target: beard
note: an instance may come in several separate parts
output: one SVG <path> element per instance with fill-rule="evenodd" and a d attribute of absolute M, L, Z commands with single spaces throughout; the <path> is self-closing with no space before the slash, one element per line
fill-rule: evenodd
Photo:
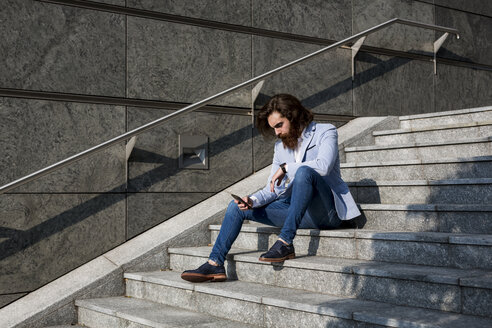
<path fill-rule="evenodd" d="M 288 134 L 282 134 L 278 136 L 282 141 L 284 148 L 286 147 L 290 149 L 295 150 L 296 149 L 298 145 L 298 141 L 300 134 L 298 131 L 291 126 L 291 128 Z"/>

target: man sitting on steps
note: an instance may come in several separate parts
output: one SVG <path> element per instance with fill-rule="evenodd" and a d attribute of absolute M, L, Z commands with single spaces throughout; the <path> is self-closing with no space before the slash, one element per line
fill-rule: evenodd
<path fill-rule="evenodd" d="M 258 260 L 268 262 L 281 262 L 295 257 L 293 242 L 297 229 L 330 229 L 339 227 L 343 220 L 348 220 L 361 215 L 346 184 L 341 178 L 336 127 L 330 124 L 318 124 L 313 121 L 313 114 L 301 105 L 300 101 L 292 95 L 280 94 L 271 98 L 259 112 L 256 122 L 258 130 L 265 136 L 275 134 L 280 140 L 275 143 L 271 172 L 265 188 L 249 196 L 245 196 L 241 199 L 248 205 L 244 205 L 236 200 L 230 202 L 217 238 L 208 261 L 197 269 L 184 271 L 181 276 L 184 280 L 193 282 L 214 281 L 223 281 L 227 279 L 224 266 L 226 256 L 239 233 L 244 220 L 250 220 L 282 228 L 279 237 L 269 251 L 261 255 Z"/>

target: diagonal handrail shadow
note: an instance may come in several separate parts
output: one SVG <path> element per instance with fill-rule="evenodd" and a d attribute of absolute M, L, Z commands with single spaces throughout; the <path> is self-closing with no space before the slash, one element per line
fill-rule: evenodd
<path fill-rule="evenodd" d="M 149 163 L 165 163 L 127 181 L 128 182 L 103 193 L 83 203 L 61 213 L 25 231 L 11 231 L 7 240 L 0 242 L 0 261 L 29 247 L 52 235 L 80 222 L 89 217 L 113 205 L 126 197 L 126 192 L 122 193 L 126 186 L 132 187 L 141 184 L 140 189 L 145 189 L 156 183 L 163 181 L 178 172 L 178 168 L 166 170 L 168 163 L 175 162 L 179 159 L 155 154 L 143 150 L 135 149 L 135 152 L 139 159 L 151 154 Z M 315 107 L 334 98 L 374 79 L 388 72 L 384 67 L 393 70 L 411 61 L 411 59 L 394 57 L 384 62 L 377 57 L 366 54 L 360 59 L 378 64 L 365 71 L 355 74 L 360 83 L 352 83 L 350 77 L 330 87 L 302 100 L 308 107 Z M 210 151 L 210 157 L 252 138 L 255 132 L 250 125 L 220 138 L 209 144 L 211 150 L 217 145 L 228 144 L 221 151 L 214 153 Z M 109 203 L 106 198 L 109 193 L 115 195 L 114 200 Z M 256 102 L 265 101 L 266 95 L 260 94 Z M 140 188 L 132 189 L 127 192 L 137 192 Z M 144 178 L 149 176 L 153 176 L 152 181 Z"/>
<path fill-rule="evenodd" d="M 376 79 L 391 71 L 407 64 L 413 60 L 409 58 L 394 57 L 387 60 L 382 60 L 374 56 L 367 53 L 362 53 L 357 57 L 357 61 L 375 64 L 376 65 L 361 72 L 356 73 L 353 82 L 351 76 L 334 84 L 329 87 L 302 99 L 301 102 L 308 108 L 315 108 L 337 97 Z M 269 99 L 271 95 L 260 93 L 257 99 L 256 103 L 259 104 L 265 103 Z"/>
<path fill-rule="evenodd" d="M 9 239 L 0 242 L 0 261 L 17 253 L 33 245 L 50 236 L 86 219 L 124 199 L 127 194 L 120 191 L 126 187 L 126 182 L 87 201 L 61 213 L 31 228 L 23 231 L 0 227 L 8 234 Z M 157 172 L 160 174 L 152 180 L 152 184 L 158 183 L 175 174 L 180 169 L 167 170 L 163 170 L 169 162 L 176 162 L 179 158 L 172 158 L 160 155 L 152 154 L 155 159 L 162 160 L 163 164 L 144 173 L 128 180 L 128 186 L 138 185 L 143 181 L 150 181 L 144 177 Z M 228 148 L 224 147 L 217 151 L 210 151 L 210 157 L 218 154 L 251 138 L 251 124 L 218 139 L 208 144 L 211 150 L 220 148 L 216 145 L 222 145 L 227 141 Z M 108 203 L 107 197 L 108 193 L 114 195 L 114 200 Z M 150 187 L 148 183 L 140 188 L 144 189 Z M 135 189 L 130 192 L 135 192 L 139 189 Z"/>
<path fill-rule="evenodd" d="M 341 95 L 357 88 L 407 64 L 413 61 L 415 59 L 400 57 L 393 57 L 387 60 L 383 60 L 375 56 L 365 52 L 361 52 L 356 58 L 356 62 L 362 62 L 374 64 L 374 66 L 361 72 L 356 72 L 354 76 L 354 80 L 350 77 L 347 78 L 334 84 L 329 87 L 302 99 L 301 102 L 308 108 L 315 108 Z M 467 62 L 474 62 L 467 57 L 460 56 L 444 48 L 439 51 L 448 57 L 452 57 Z M 269 99 L 271 95 L 260 93 L 255 103 L 260 104 L 264 103 Z M 439 55 L 437 59 L 442 58 L 446 59 Z M 417 51 L 412 49 L 408 51 Z"/>

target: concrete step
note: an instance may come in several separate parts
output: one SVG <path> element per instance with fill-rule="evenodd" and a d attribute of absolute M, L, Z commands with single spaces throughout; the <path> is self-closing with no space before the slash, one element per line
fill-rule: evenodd
<path fill-rule="evenodd" d="M 442 125 L 423 128 L 415 128 L 379 131 L 374 131 L 375 143 L 377 145 L 392 145 L 435 141 L 458 140 L 463 139 L 488 137 L 492 136 L 492 121 L 486 122 L 474 122 L 462 124 Z"/>
<path fill-rule="evenodd" d="M 344 259 L 316 256 L 309 256 L 297 253 L 295 259 L 272 265 L 258 260 L 262 252 L 242 249 L 232 249 L 227 259 L 226 268 L 229 279 L 238 279 L 242 281 L 255 282 L 269 285 L 299 289 L 328 294 L 416 307 L 483 316 L 492 317 L 492 308 L 484 307 L 492 298 L 492 272 L 480 270 L 464 270 L 438 267 L 388 263 L 362 260 Z M 198 267 L 206 261 L 213 247 L 188 247 L 186 248 L 169 248 L 171 270 L 179 272 Z M 480 283 L 482 288 L 477 288 L 476 282 Z"/>
<path fill-rule="evenodd" d="M 84 328 L 84 326 L 76 325 L 56 325 L 58 326 L 54 326 L 44 327 L 45 328 Z"/>
<path fill-rule="evenodd" d="M 419 180 L 397 181 L 375 181 L 370 179 L 366 179 L 356 182 L 346 181 L 356 202 L 363 204 L 492 204 L 492 178 L 483 178 L 481 179 L 464 179 L 442 180 Z"/>
<path fill-rule="evenodd" d="M 400 128 L 418 128 L 448 124 L 455 124 L 477 122 L 488 121 L 492 121 L 492 106 L 484 107 L 451 111 L 404 116 L 400 116 Z"/>
<path fill-rule="evenodd" d="M 477 157 L 421 160 L 401 160 L 385 162 L 378 161 L 372 162 L 359 162 L 341 163 L 341 170 L 343 181 L 359 181 L 364 179 L 383 180 L 437 180 L 467 178 L 490 178 L 492 170 L 492 156 L 481 156 Z"/>
<path fill-rule="evenodd" d="M 358 228 L 367 230 L 388 231 L 431 232 L 459 233 L 474 234 L 492 234 L 492 205 L 481 205 L 423 204 L 404 205 L 386 204 L 360 204 L 362 215 L 354 220 Z"/>
<path fill-rule="evenodd" d="M 77 300 L 79 323 L 87 327 L 96 328 L 121 327 L 210 327 L 232 327 L 251 328 L 255 326 L 247 324 L 223 319 L 204 314 L 181 309 L 147 300 L 125 297 L 113 297 L 107 298 L 81 300 Z"/>
<path fill-rule="evenodd" d="M 481 156 L 490 156 L 492 153 L 492 137 L 441 142 L 413 143 L 397 145 L 380 146 L 376 145 L 371 146 L 349 147 L 345 148 L 346 162 L 365 162 L 384 161 L 382 162 L 401 160 L 430 160 L 438 158 L 455 158 Z"/>
<path fill-rule="evenodd" d="M 237 320 L 266 327 L 368 327 L 414 327 L 453 327 L 482 328 L 492 325 L 492 320 L 488 318 L 417 308 L 398 306 L 391 304 L 330 295 L 241 281 L 229 281 L 218 283 L 193 284 L 180 279 L 180 272 L 162 271 L 143 273 L 126 273 L 128 296 L 147 299 L 166 304 L 174 304 L 179 303 L 179 307 L 229 319 Z"/>
<path fill-rule="evenodd" d="M 492 235 L 442 233 L 438 232 L 390 232 L 349 229 L 329 230 L 299 229 L 294 244 L 297 252 L 305 254 L 351 259 L 357 259 L 421 265 L 427 265 L 467 269 L 492 269 Z M 254 224 L 244 224 L 233 246 L 244 249 L 265 250 L 272 246 L 277 239 L 280 228 Z M 218 236 L 220 225 L 210 225 L 212 245 Z"/>

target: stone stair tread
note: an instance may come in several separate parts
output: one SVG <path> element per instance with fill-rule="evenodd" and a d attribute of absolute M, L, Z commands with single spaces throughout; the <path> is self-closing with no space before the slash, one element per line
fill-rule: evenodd
<path fill-rule="evenodd" d="M 450 129 L 466 128 L 483 126 L 492 125 L 492 121 L 476 121 L 478 122 L 460 123 L 450 124 L 430 126 L 426 127 L 412 128 L 405 128 L 399 129 L 385 130 L 373 131 L 373 136 L 382 136 L 398 134 L 402 134 L 432 131 Z"/>
<path fill-rule="evenodd" d="M 379 302 L 361 300 L 293 289 L 240 281 L 227 281 L 220 283 L 206 283 L 196 284 L 185 282 L 188 290 L 245 301 L 293 310 L 325 315 L 347 319 L 353 319 L 372 324 L 387 325 L 395 327 L 445 327 L 454 328 L 466 326 L 468 328 L 492 326 L 492 320 L 481 317 L 457 314 L 425 309 L 400 306 Z M 126 278 L 136 277 L 141 281 L 147 281 L 147 277 L 151 277 L 153 283 L 157 283 L 155 278 L 159 277 L 161 283 L 169 287 L 182 288 L 182 284 L 174 285 L 176 281 L 180 280 L 180 274 L 172 271 L 161 271 L 157 272 L 149 272 L 125 274 Z"/>
<path fill-rule="evenodd" d="M 470 277 L 462 278 L 461 282 L 463 286 L 473 287 L 477 288 L 490 289 L 492 288 L 492 272 L 488 272 L 478 277 Z"/>
<path fill-rule="evenodd" d="M 168 248 L 168 254 L 176 254 L 193 256 L 204 257 L 208 257 L 211 251 L 212 246 L 200 246 L 196 247 L 172 247 Z M 251 254 L 262 253 L 257 250 L 238 248 L 234 247 L 229 251 L 228 258 L 230 258 L 244 254 Z M 125 275 L 126 277 L 126 272 Z"/>
<path fill-rule="evenodd" d="M 123 319 L 136 323 L 152 327 L 228 327 L 256 327 L 251 325 L 219 318 L 205 314 L 182 309 L 149 301 L 148 300 L 125 297 L 108 297 L 110 298 L 89 299 L 76 301 L 76 306 Z"/>
<path fill-rule="evenodd" d="M 365 151 L 382 150 L 393 149 L 410 148 L 423 147 L 442 146 L 451 145 L 466 144 L 483 143 L 492 141 L 492 136 L 487 137 L 479 138 L 464 139 L 449 141 L 440 141 L 411 143 L 392 145 L 375 145 L 352 147 L 347 147 L 344 149 L 346 153 L 350 152 Z"/>
<path fill-rule="evenodd" d="M 403 241 L 444 243 L 466 245 L 479 245 L 488 246 L 492 245 L 492 235 L 486 234 L 482 235 L 478 234 L 463 234 L 439 232 L 396 232 L 366 231 L 358 230 L 356 233 L 356 238 L 365 239 L 392 240 Z"/>
<path fill-rule="evenodd" d="M 369 162 L 350 162 L 340 163 L 341 169 L 345 168 L 368 167 L 391 166 L 411 165 L 428 164 L 458 163 L 476 162 L 487 161 L 492 161 L 492 156 L 474 156 L 476 157 L 460 158 L 450 158 L 428 159 L 413 159 L 393 161 Z"/>
<path fill-rule="evenodd" d="M 406 264 L 372 261 L 367 260 L 349 259 L 297 254 L 296 258 L 285 262 L 277 266 L 313 270 L 355 274 L 355 275 L 368 276 L 427 282 L 479 288 L 492 289 L 492 273 L 489 271 L 474 269 L 471 270 L 420 265 Z M 237 261 L 267 265 L 271 264 L 257 260 L 263 251 L 249 250 L 234 248 L 230 252 L 228 258 Z M 206 258 L 210 253 L 212 247 L 208 246 L 194 247 L 173 248 L 168 251 L 172 254 L 177 254 L 202 257 Z"/>
<path fill-rule="evenodd" d="M 468 212 L 488 212 L 492 211 L 492 205 L 476 204 L 359 204 L 359 207 L 363 210 L 379 210 L 384 211 L 384 210 L 407 211 L 445 211 Z"/>
<path fill-rule="evenodd" d="M 401 116 L 399 117 L 400 121 L 405 120 L 419 119 L 446 116 L 450 116 L 466 114 L 479 112 L 492 111 L 492 106 L 486 106 L 482 107 L 472 108 L 466 109 L 456 110 L 436 112 L 430 113 L 418 114 Z"/>
<path fill-rule="evenodd" d="M 345 181 L 350 186 L 418 186 L 441 185 L 467 185 L 488 184 L 492 184 L 492 178 L 464 178 L 460 179 L 452 179 L 430 180 L 376 180 L 368 179 L 357 181 Z"/>
<path fill-rule="evenodd" d="M 43 328 L 84 328 L 84 326 L 76 325 L 58 325 L 56 326 L 48 326 Z M 86 326 L 85 328 L 87 328 Z"/>
<path fill-rule="evenodd" d="M 351 238 L 355 238 L 355 230 L 353 229 L 324 230 L 310 229 L 297 229 L 297 235 L 306 236 L 323 236 L 328 237 Z M 243 224 L 241 230 L 242 232 L 265 233 L 280 233 L 280 228 L 275 227 L 261 224 L 251 221 L 251 223 Z M 221 225 L 210 225 L 208 229 L 215 230 L 220 230 Z"/>
<path fill-rule="evenodd" d="M 422 232 L 378 231 L 355 229 L 325 230 L 309 229 L 297 229 L 297 235 L 343 238 L 375 239 L 380 240 L 410 241 L 411 242 L 425 242 L 444 243 L 466 245 L 473 245 L 492 246 L 492 235 L 488 234 L 468 234 L 440 232 Z M 240 232 L 265 233 L 280 233 L 280 228 L 257 224 L 244 224 Z M 220 230 L 220 225 L 209 225 L 210 230 Z"/>

